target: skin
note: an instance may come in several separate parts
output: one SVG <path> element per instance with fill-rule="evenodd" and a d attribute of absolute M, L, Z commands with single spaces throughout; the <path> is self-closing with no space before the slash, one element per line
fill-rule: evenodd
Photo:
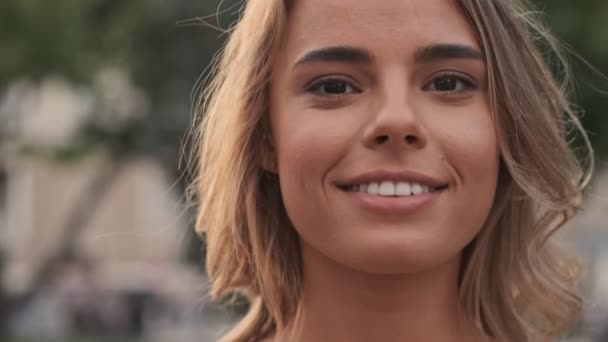
<path fill-rule="evenodd" d="M 275 336 L 274 341 L 484 341 L 475 325 L 458 312 L 458 276 L 462 251 L 480 231 L 489 213 L 496 190 L 499 158 L 493 116 L 488 103 L 486 64 L 472 53 L 441 53 L 421 58 L 421 52 L 439 44 L 462 47 L 481 54 L 473 31 L 453 0 L 307 0 L 296 1 L 290 13 L 287 32 L 273 69 L 270 110 L 274 150 L 283 199 L 288 214 L 301 239 L 304 277 L 301 318 L 287 330 L 295 336 Z M 379 169 L 415 171 L 432 177 L 447 185 L 447 189 L 438 194 L 430 204 L 410 214 L 381 214 L 364 208 L 336 184 L 366 172 Z M 349 48 L 348 53 L 321 60 L 312 58 L 299 62 L 312 51 L 336 46 Z M 370 58 L 352 58 L 351 47 L 366 52 Z"/>

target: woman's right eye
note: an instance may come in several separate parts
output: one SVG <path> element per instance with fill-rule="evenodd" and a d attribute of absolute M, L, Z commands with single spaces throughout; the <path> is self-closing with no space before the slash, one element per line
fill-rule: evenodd
<path fill-rule="evenodd" d="M 346 95 L 354 93 L 358 93 L 361 91 L 354 86 L 348 81 L 341 78 L 325 78 L 314 82 L 308 87 L 307 86 L 307 91 L 312 93 L 316 95 L 325 96 L 339 96 Z"/>

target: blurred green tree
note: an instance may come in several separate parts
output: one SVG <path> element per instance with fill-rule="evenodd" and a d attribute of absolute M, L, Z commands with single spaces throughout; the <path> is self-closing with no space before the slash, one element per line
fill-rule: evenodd
<path fill-rule="evenodd" d="M 583 123 L 588 131 L 599 160 L 605 159 L 608 154 L 608 137 L 604 133 L 608 131 L 608 23 L 608 1 L 586 0 L 571 1 L 565 0 L 536 0 L 538 8 L 542 13 L 551 29 L 555 32 L 570 52 L 570 58 L 575 78 L 574 101 L 580 107 L 584 114 Z"/>

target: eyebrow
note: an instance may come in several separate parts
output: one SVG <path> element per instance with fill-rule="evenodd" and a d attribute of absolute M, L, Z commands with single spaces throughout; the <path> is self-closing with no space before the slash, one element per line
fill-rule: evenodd
<path fill-rule="evenodd" d="M 340 62 L 354 64 L 372 64 L 373 60 L 371 53 L 364 49 L 347 46 L 333 46 L 310 51 L 308 52 L 294 64 L 294 68 L 304 64 L 311 64 L 321 62 Z"/>
<path fill-rule="evenodd" d="M 467 45 L 453 44 L 436 44 L 421 49 L 416 52 L 414 58 L 417 63 L 425 63 L 439 60 L 452 59 L 472 59 L 481 61 L 485 61 L 484 55 L 477 49 Z"/>
<path fill-rule="evenodd" d="M 311 64 L 323 62 L 329 63 L 334 62 L 356 64 L 372 64 L 374 59 L 371 53 L 365 49 L 348 46 L 333 46 L 310 51 L 306 53 L 294 64 L 294 68 L 306 64 Z M 473 59 L 482 61 L 486 60 L 483 55 L 479 50 L 467 45 L 453 44 L 435 44 L 417 50 L 414 57 L 415 62 L 419 64 L 448 59 Z"/>

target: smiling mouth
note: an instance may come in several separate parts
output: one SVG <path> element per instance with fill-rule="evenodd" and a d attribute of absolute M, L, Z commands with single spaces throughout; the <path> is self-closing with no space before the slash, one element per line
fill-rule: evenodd
<path fill-rule="evenodd" d="M 338 185 L 338 188 L 346 192 L 362 193 L 375 196 L 384 197 L 410 197 L 440 192 L 447 189 L 449 185 L 433 186 L 422 183 L 412 182 L 407 182 L 382 181 L 378 182 L 372 182 L 360 184 L 346 185 Z"/>

